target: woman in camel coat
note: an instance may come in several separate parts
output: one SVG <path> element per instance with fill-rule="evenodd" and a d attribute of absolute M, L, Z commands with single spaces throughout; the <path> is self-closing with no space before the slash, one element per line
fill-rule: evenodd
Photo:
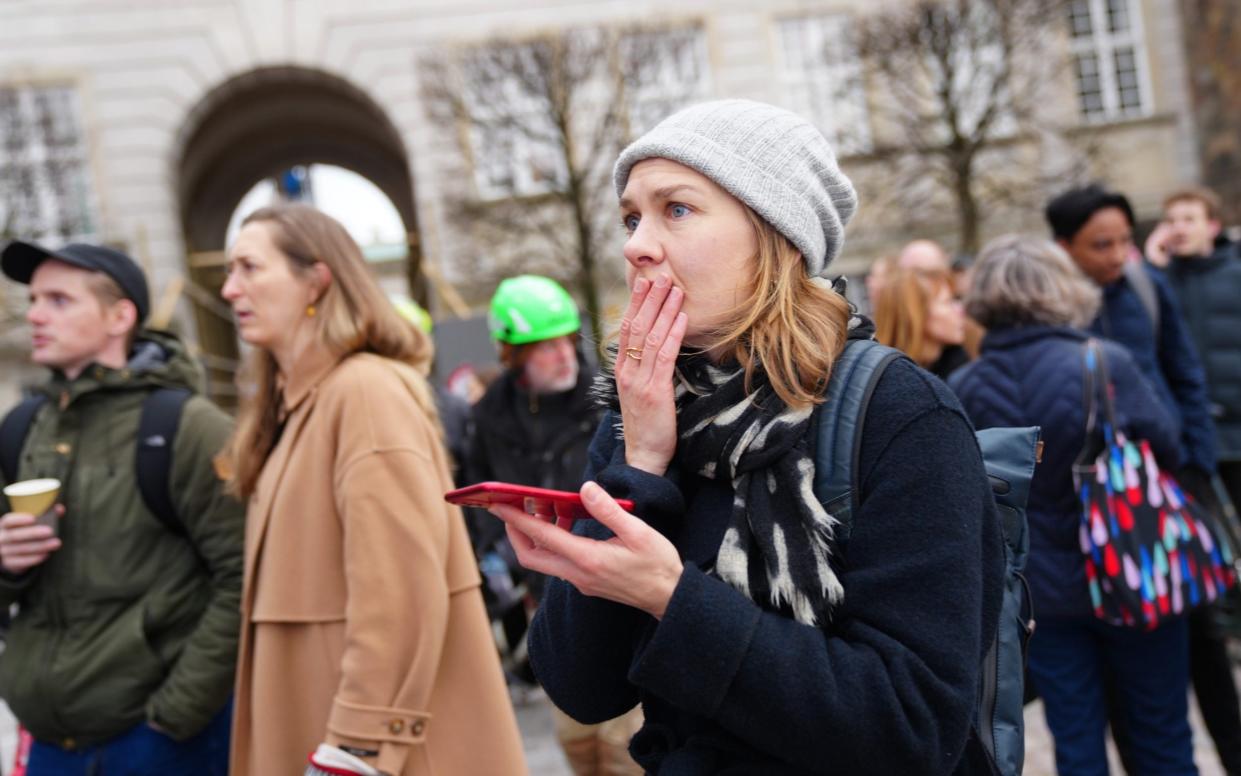
<path fill-rule="evenodd" d="M 461 515 L 441 497 L 452 485 L 429 387 L 419 371 L 431 357 L 429 339 L 397 316 L 369 275 L 357 246 L 337 222 L 307 206 L 281 205 L 251 214 L 231 250 L 224 296 L 233 306 L 242 339 L 256 347 L 256 390 L 242 410 L 229 455 L 236 490 L 249 499 L 242 624 L 231 769 L 233 776 L 278 776 L 305 772 L 405 775 L 526 773 L 520 739 L 480 594 L 479 577 Z"/>

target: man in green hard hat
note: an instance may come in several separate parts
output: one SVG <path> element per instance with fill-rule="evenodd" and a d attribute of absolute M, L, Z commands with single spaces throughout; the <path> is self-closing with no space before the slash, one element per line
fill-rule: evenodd
<path fill-rule="evenodd" d="M 533 275 L 523 275 L 503 280 L 492 298 L 488 325 L 505 371 L 489 388 L 473 409 L 475 431 L 469 454 L 469 474 L 474 481 L 497 480 L 562 490 L 578 490 L 586 463 L 586 451 L 600 415 L 587 395 L 593 376 L 585 366 L 578 344 L 581 321 L 576 302 L 554 279 Z M 503 525 L 494 520 L 496 533 L 503 536 Z"/>
<path fill-rule="evenodd" d="M 548 277 L 524 275 L 503 280 L 491 300 L 489 327 L 505 370 L 474 406 L 467 472 L 471 482 L 495 480 L 575 492 L 581 486 L 587 459 L 587 448 L 602 415 L 588 395 L 594 374 L 584 360 L 579 343 L 581 321 L 577 305 L 564 288 Z M 641 773 L 627 753 L 627 742 L 641 725 L 640 711 L 600 725 L 580 725 L 561 713 L 556 714 L 557 736 L 576 775 Z M 477 548 L 484 570 L 501 558 L 522 575 L 536 601 L 542 589 L 541 580 L 518 567 L 500 521 L 484 513 L 475 527 Z M 525 654 L 519 646 L 530 614 L 520 603 L 500 615 L 509 644 L 509 656 Z M 528 667 L 507 662 L 511 674 L 532 683 Z"/>

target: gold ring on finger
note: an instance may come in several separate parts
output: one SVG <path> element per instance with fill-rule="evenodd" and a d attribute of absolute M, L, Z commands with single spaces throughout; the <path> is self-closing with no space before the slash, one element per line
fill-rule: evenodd
<path fill-rule="evenodd" d="M 641 361 L 643 357 L 643 352 L 642 348 L 632 347 L 625 348 L 625 355 L 629 358 L 637 361 Z"/>

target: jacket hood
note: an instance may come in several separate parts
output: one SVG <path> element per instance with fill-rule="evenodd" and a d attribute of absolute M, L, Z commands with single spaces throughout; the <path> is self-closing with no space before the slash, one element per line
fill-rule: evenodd
<path fill-rule="evenodd" d="M 136 335 L 126 366 L 118 369 L 95 365 L 89 366 L 73 380 L 69 380 L 59 371 L 54 372 L 52 379 L 43 389 L 50 394 L 68 391 L 71 398 L 99 390 L 117 390 L 159 388 L 186 388 L 197 394 L 203 391 L 205 380 L 203 370 L 177 336 L 166 331 L 142 330 Z"/>

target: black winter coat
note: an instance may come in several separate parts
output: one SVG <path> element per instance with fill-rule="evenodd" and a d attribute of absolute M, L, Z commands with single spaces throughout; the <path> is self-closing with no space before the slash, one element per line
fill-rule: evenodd
<path fill-rule="evenodd" d="M 517 372 L 507 371 L 493 383 L 472 409 L 471 436 L 467 454 L 466 478 L 470 483 L 492 480 L 575 492 L 584 480 L 589 445 L 602 412 L 588 395 L 594 372 L 580 362 L 579 378 L 573 390 L 560 394 L 534 396 L 519 385 Z M 476 549 L 487 548 L 504 534 L 503 523 L 486 514 L 471 513 L 471 533 Z"/>
<path fill-rule="evenodd" d="M 1219 457 L 1228 460 L 1241 460 L 1241 244 L 1220 240 L 1211 256 L 1189 258 L 1175 257 L 1168 269 L 1168 279 L 1179 300 L 1189 333 L 1194 342 L 1205 369 Z"/>
<path fill-rule="evenodd" d="M 1045 448 L 1031 485 L 1027 509 L 1030 545 L 1025 574 L 1029 583 L 1036 617 L 1090 616 L 1091 612 L 1078 533 L 1080 510 L 1072 479 L 1072 466 L 1085 442 L 1085 416 L 1083 347 L 1088 335 L 1070 328 L 1031 326 L 989 331 L 983 341 L 979 360 L 955 374 L 950 383 L 976 428 L 1040 425 Z M 1118 424 L 1132 436 L 1148 440 L 1160 464 L 1174 470 L 1181 460 L 1177 425 L 1125 349 L 1115 343 L 1102 342 L 1102 353 L 1114 387 Z"/>
<path fill-rule="evenodd" d="M 591 474 L 612 495 L 636 500 L 635 513 L 675 543 L 686 567 L 661 621 L 621 604 L 582 595 L 563 580 L 552 580 L 530 630 L 530 655 L 538 678 L 553 701 L 576 720 L 589 723 L 611 719 L 642 703 L 646 723 L 630 744 L 630 753 L 648 771 L 662 776 L 852 774 L 915 774 L 982 773 L 968 737 L 981 657 L 996 627 L 1004 569 L 997 517 L 972 428 L 946 385 L 905 360 L 886 369 L 869 404 L 859 459 L 860 504 L 840 577 L 846 594 L 832 621 L 820 628 L 796 622 L 755 603 L 712 573 L 733 504 L 732 483 L 703 477 L 674 463 L 663 478 L 627 466 L 608 415 L 591 445 Z M 612 535 L 595 520 L 581 520 L 573 531 L 600 540 Z"/>

